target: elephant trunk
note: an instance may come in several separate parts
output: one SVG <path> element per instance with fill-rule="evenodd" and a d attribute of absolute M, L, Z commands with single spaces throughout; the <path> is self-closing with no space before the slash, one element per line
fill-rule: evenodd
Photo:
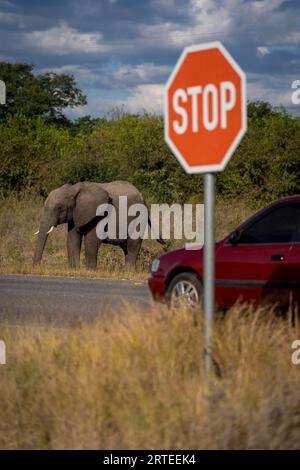
<path fill-rule="evenodd" d="M 33 262 L 34 265 L 40 264 L 42 257 L 45 245 L 49 234 L 55 224 L 53 221 L 45 221 L 43 219 L 40 225 L 38 236 Z"/>

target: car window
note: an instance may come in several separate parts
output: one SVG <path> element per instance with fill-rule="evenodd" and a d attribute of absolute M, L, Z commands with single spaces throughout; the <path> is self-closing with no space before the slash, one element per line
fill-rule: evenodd
<path fill-rule="evenodd" d="M 293 240 L 296 242 L 300 242 L 300 221 L 299 219 L 298 226 L 298 227 L 295 235 Z"/>
<path fill-rule="evenodd" d="M 242 232 L 239 243 L 244 244 L 275 243 L 285 243 L 290 242 L 299 224 L 300 216 L 300 203 L 298 204 L 287 204 L 274 209 L 262 216 L 259 220 L 255 222 L 247 229 L 247 228 Z"/>

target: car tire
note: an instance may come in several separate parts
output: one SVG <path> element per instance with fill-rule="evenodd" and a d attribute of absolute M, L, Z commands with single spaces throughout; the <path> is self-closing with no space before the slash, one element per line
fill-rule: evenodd
<path fill-rule="evenodd" d="M 178 308 L 181 306 L 186 306 L 192 308 L 194 308 L 200 305 L 202 299 L 203 287 L 201 281 L 196 273 L 188 272 L 184 272 L 175 276 L 171 281 L 167 288 L 166 293 L 166 300 L 169 307 L 174 308 Z"/>

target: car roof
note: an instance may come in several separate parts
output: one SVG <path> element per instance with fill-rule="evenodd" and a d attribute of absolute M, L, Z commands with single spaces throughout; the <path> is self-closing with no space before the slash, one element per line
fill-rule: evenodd
<path fill-rule="evenodd" d="M 294 195 L 286 196 L 277 200 L 273 201 L 270 205 L 278 203 L 283 201 L 294 200 L 300 200 L 300 194 L 298 194 Z"/>
<path fill-rule="evenodd" d="M 295 194 L 297 195 L 292 195 L 283 197 L 279 199 L 273 201 L 267 204 L 257 211 L 257 213 L 258 213 L 265 210 L 265 209 L 270 208 L 273 206 L 286 202 L 293 201 L 300 201 L 300 194 Z"/>

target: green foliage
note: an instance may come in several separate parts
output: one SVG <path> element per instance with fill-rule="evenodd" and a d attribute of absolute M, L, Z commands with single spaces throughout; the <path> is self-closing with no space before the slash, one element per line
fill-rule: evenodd
<path fill-rule="evenodd" d="M 290 194 L 299 193 L 300 185 L 300 120 L 289 115 L 282 109 L 272 109 L 269 104 L 264 103 L 251 103 L 248 107 L 248 131 L 224 172 L 218 176 L 217 181 L 218 192 L 224 196 L 248 198 L 255 206 L 258 201 L 264 202 Z"/>
<path fill-rule="evenodd" d="M 12 192 L 20 194 L 26 192 L 44 196 L 53 188 L 62 184 L 86 180 L 104 182 L 120 179 L 131 181 L 141 190 L 149 202 L 200 202 L 202 197 L 202 177 L 198 175 L 190 176 L 185 173 L 164 142 L 162 118 L 150 114 L 130 115 L 115 109 L 112 114 L 105 118 L 93 119 L 87 116 L 67 125 L 57 122 L 49 124 L 44 118 L 26 117 L 20 113 L 8 117 L 7 122 L 0 124 L 0 149 L 1 155 L 0 178 L 0 191 L 4 196 Z M 255 102 L 248 105 L 248 131 L 238 148 L 225 171 L 217 175 L 217 189 L 219 197 L 244 199 L 254 206 L 285 195 L 299 192 L 300 180 L 300 120 L 289 115 L 283 109 L 274 109 L 267 103 Z"/>
<path fill-rule="evenodd" d="M 66 159 L 71 151 L 73 144 L 68 131 L 53 125 L 47 125 L 44 120 L 40 118 L 32 119 L 20 114 L 13 117 L 9 117 L 7 123 L 0 124 L 0 152 L 1 156 L 0 175 L 0 188 L 2 195 L 6 195 L 11 192 L 20 193 L 27 191 L 32 191 L 44 195 L 57 184 L 59 178 L 59 174 Z"/>
<path fill-rule="evenodd" d="M 6 85 L 6 106 L 0 106 L 0 121 L 5 121 L 9 115 L 23 114 L 30 118 L 43 116 L 52 121 L 58 121 L 64 124 L 67 119 L 62 115 L 62 110 L 68 107 L 73 107 L 86 104 L 86 98 L 77 86 L 73 75 L 52 73 L 38 74 L 33 74 L 33 65 L 21 63 L 14 64 L 6 62 L 0 62 L 0 79 L 4 81 Z"/>
<path fill-rule="evenodd" d="M 191 178 L 184 173 L 174 158 L 164 142 L 163 135 L 163 122 L 161 118 L 149 114 L 137 115 L 131 115 L 115 111 L 110 118 L 94 120 L 94 122 L 88 121 L 93 127 L 89 134 L 85 128 L 76 134 L 76 146 L 81 149 L 68 163 L 62 181 L 73 183 L 77 181 L 88 180 L 107 182 L 116 179 L 123 179 L 131 182 L 141 189 L 149 201 L 170 202 L 174 200 L 185 200 L 192 195 L 196 184 L 191 184 Z M 199 177 L 193 177 L 192 181 L 199 186 Z"/>

